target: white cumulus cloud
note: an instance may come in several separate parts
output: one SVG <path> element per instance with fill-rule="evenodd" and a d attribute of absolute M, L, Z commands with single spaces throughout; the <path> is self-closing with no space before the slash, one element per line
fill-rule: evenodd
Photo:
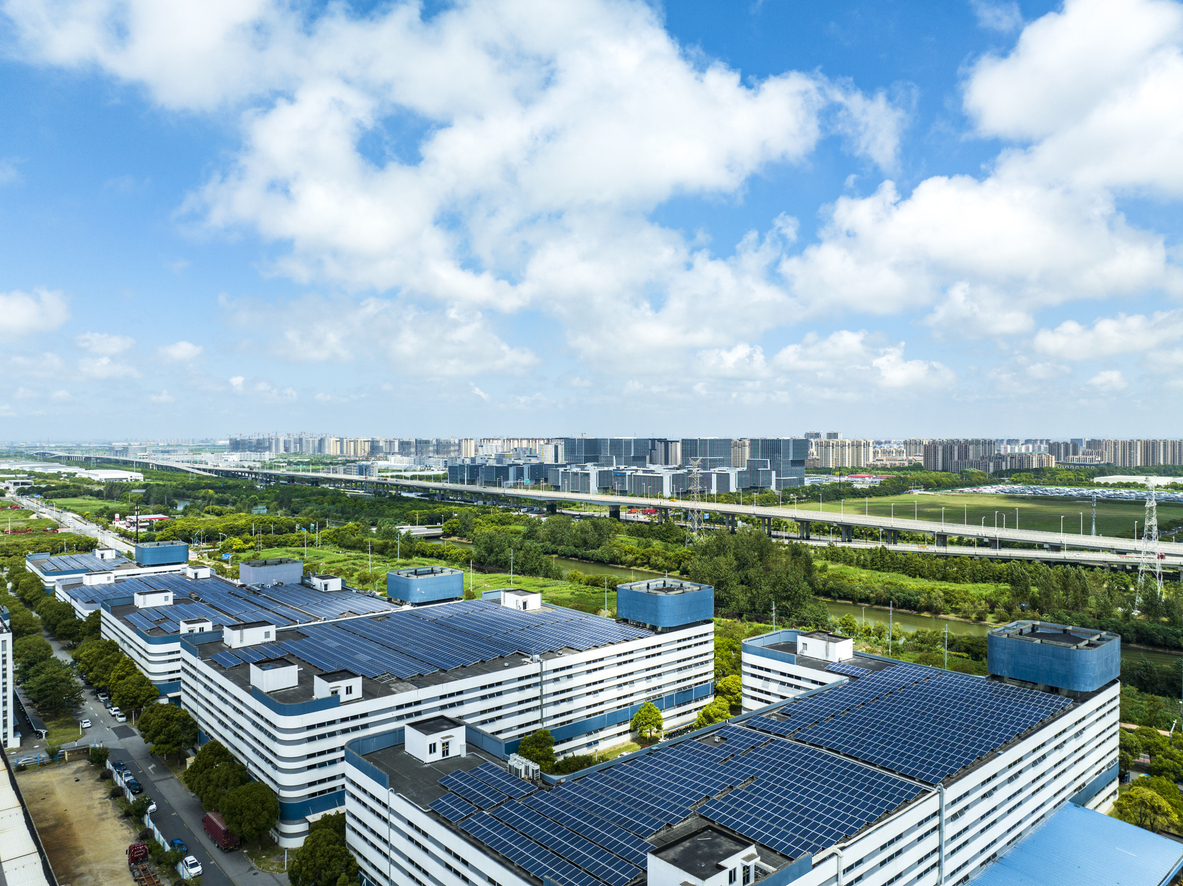
<path fill-rule="evenodd" d="M 75 340 L 79 347 L 91 353 L 106 356 L 112 356 L 123 352 L 131 348 L 135 342 L 131 337 L 115 334 L 89 332 L 77 336 Z"/>
<path fill-rule="evenodd" d="M 0 292 L 0 339 L 11 339 L 36 333 L 56 330 L 71 317 L 66 299 L 60 291 L 38 289 L 31 293 L 20 291 Z"/>
<path fill-rule="evenodd" d="M 159 355 L 164 359 L 174 362 L 186 362 L 194 359 L 204 351 L 203 347 L 187 341 L 182 340 L 168 345 L 161 346 L 158 350 Z"/>

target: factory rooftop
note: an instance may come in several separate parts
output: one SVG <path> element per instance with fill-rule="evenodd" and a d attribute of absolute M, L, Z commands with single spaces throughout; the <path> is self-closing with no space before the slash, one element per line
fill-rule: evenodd
<path fill-rule="evenodd" d="M 366 693 L 377 692 L 377 684 L 423 686 L 474 674 L 498 672 L 509 659 L 517 665 L 523 656 L 550 656 L 570 651 L 583 651 L 619 642 L 650 636 L 652 632 L 589 614 L 554 606 L 528 611 L 514 610 L 487 600 L 452 602 L 327 623 L 303 625 L 278 632 L 276 642 L 232 650 L 220 642 L 200 645 L 200 657 L 220 667 L 234 683 L 249 687 L 249 669 L 239 666 L 267 658 L 283 658 L 305 664 L 299 687 L 284 691 L 293 697 L 276 700 L 291 702 L 311 699 L 313 675 L 345 670 L 367 679 Z"/>
<path fill-rule="evenodd" d="M 284 626 L 393 610 L 393 606 L 383 599 L 349 591 L 322 592 L 304 585 L 281 585 L 260 589 L 246 588 L 218 577 L 192 578 L 179 574 L 160 574 L 103 584 L 74 584 L 62 586 L 61 592 L 88 608 L 152 591 L 172 591 L 173 605 L 138 608 L 130 603 L 110 607 L 111 613 L 149 636 L 178 634 L 180 621 L 208 619 L 214 628 L 243 625 L 258 622 Z"/>
<path fill-rule="evenodd" d="M 490 765 L 438 782 L 450 790 L 425 805 L 445 821 L 536 878 L 580 886 L 622 886 L 643 876 L 647 854 L 656 847 L 678 856 L 681 836 L 710 828 L 725 838 L 760 847 L 761 856 L 790 860 L 813 854 L 857 833 L 968 770 L 977 762 L 1072 707 L 1073 699 L 999 682 L 915 665 L 877 660 L 883 666 L 764 711 L 598 767 L 546 791 Z M 397 766 L 384 767 L 391 789 L 401 793 L 423 774 L 400 757 Z"/>

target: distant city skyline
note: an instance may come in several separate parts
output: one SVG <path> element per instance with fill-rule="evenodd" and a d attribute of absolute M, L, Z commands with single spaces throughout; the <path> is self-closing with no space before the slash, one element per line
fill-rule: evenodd
<path fill-rule="evenodd" d="M 992 436 L 1000 426 L 1041 437 L 1163 435 L 1183 389 L 1182 220 L 1183 4 L 1174 0 L 998 0 L 736 4 L 583 0 L 538 8 L 530 2 L 318 5 L 31 1 L 0 6 L 0 421 L 15 440 L 206 436 L 210 427 L 335 427 L 337 433 L 468 435 L 473 428 L 512 427 L 516 434 L 636 433 L 636 429 L 778 437 L 809 427 L 861 425 L 880 438 Z"/>

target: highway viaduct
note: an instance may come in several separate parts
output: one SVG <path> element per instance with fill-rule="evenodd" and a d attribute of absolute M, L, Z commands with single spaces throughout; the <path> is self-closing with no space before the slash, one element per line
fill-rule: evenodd
<path fill-rule="evenodd" d="M 500 498 L 542 506 L 553 512 L 562 504 L 591 504 L 606 507 L 612 517 L 619 518 L 622 509 L 656 509 L 660 520 L 670 519 L 674 510 L 687 514 L 695 510 L 721 517 L 733 532 L 741 519 L 755 523 L 773 535 L 773 521 L 792 521 L 797 527 L 797 540 L 825 544 L 831 541 L 818 534 L 819 527 L 830 527 L 834 542 L 873 547 L 885 544 L 894 550 L 950 556 L 965 556 L 1001 560 L 1017 559 L 1036 560 L 1046 563 L 1138 569 L 1142 545 L 1138 539 L 970 525 L 845 512 L 844 503 L 834 503 L 832 511 L 801 511 L 793 507 L 751 505 L 592 493 L 576 493 L 518 487 L 486 487 L 434 481 L 318 472 L 273 470 L 246 466 L 223 466 L 199 468 L 159 459 L 75 455 L 43 450 L 32 454 L 49 458 L 128 463 L 201 475 L 252 480 L 259 483 L 298 482 L 374 491 L 383 487 L 488 500 Z M 1183 573 L 1183 542 L 1159 542 L 1158 550 L 1163 571 Z M 904 533 L 932 538 L 932 545 L 900 543 Z M 878 531 L 882 540 L 855 539 L 855 529 Z"/>

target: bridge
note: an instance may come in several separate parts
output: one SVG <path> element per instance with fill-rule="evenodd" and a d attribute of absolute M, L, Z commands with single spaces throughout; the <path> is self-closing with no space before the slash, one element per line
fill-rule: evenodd
<path fill-rule="evenodd" d="M 855 543 L 855 529 L 879 533 L 880 540 L 859 542 L 877 547 L 881 543 L 899 550 L 951 556 L 972 556 L 996 559 L 1030 559 L 1051 563 L 1138 568 L 1141 543 L 1138 539 L 998 527 L 845 512 L 844 503 L 831 504 L 832 510 L 801 510 L 794 506 L 767 506 L 593 493 L 577 493 L 519 487 L 492 487 L 423 480 L 303 471 L 287 471 L 235 465 L 195 469 L 190 466 L 163 460 L 82 456 L 94 460 L 132 462 L 165 470 L 183 470 L 200 475 L 252 480 L 258 483 L 295 482 L 334 485 L 372 490 L 381 487 L 482 499 L 505 498 L 541 506 L 553 513 L 563 504 L 591 504 L 607 508 L 610 516 L 619 519 L 622 509 L 656 509 L 659 520 L 671 519 L 673 511 L 710 513 L 724 518 L 727 527 L 734 531 L 740 519 L 753 522 L 773 535 L 773 521 L 791 521 L 797 525 L 797 540 L 828 543 L 828 539 L 815 537 L 823 526 L 832 530 L 835 542 Z M 1183 543 L 1159 541 L 1158 549 L 1163 570 L 1183 572 Z M 903 533 L 931 537 L 933 544 L 900 544 Z M 62 458 L 62 454 L 43 452 L 35 455 Z"/>

